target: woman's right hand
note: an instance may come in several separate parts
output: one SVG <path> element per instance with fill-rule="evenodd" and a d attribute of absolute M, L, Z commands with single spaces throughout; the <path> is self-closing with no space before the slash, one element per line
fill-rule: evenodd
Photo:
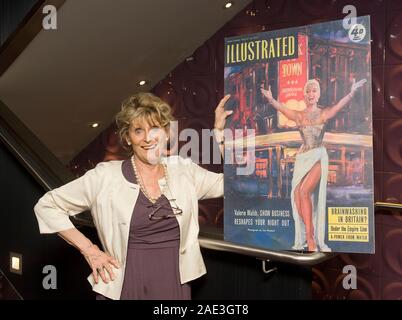
<path fill-rule="evenodd" d="M 93 275 L 96 285 L 99 281 L 99 275 L 106 284 L 110 281 L 106 275 L 105 268 L 109 275 L 109 278 L 113 281 L 115 278 L 112 268 L 113 265 L 116 268 L 120 268 L 118 261 L 114 258 L 105 253 L 106 252 L 101 251 L 97 245 L 92 244 L 87 248 L 81 251 L 81 252 L 87 261 L 90 266 L 92 270 Z"/>
<path fill-rule="evenodd" d="M 219 130 L 220 131 L 224 130 L 226 121 L 226 118 L 233 113 L 233 110 L 225 110 L 224 108 L 226 103 L 229 99 L 231 94 L 227 94 L 224 98 L 221 99 L 218 105 L 215 110 L 215 117 L 214 128 Z"/>
<path fill-rule="evenodd" d="M 266 90 L 261 87 L 261 92 L 264 97 L 267 98 L 268 102 L 270 102 L 270 104 L 273 99 L 272 92 L 271 93 L 271 88 L 270 84 L 268 90 Z"/>

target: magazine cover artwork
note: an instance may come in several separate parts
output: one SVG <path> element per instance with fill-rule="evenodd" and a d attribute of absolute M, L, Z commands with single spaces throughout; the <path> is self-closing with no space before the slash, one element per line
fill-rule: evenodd
<path fill-rule="evenodd" d="M 356 24 L 345 26 L 343 20 L 233 37 L 225 38 L 225 94 L 231 95 L 226 105 L 226 110 L 233 110 L 233 114 L 228 117 L 225 136 L 225 167 L 224 233 L 226 241 L 273 250 L 374 253 L 374 203 L 371 81 L 370 16 L 356 17 Z"/>

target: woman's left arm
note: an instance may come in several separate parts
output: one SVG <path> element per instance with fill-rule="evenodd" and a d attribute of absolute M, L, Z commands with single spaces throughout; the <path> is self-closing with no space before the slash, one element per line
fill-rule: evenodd
<path fill-rule="evenodd" d="M 223 173 L 216 173 L 205 169 L 195 163 L 190 160 L 192 159 L 185 159 L 190 162 L 190 172 L 192 176 L 192 180 L 195 188 L 198 200 L 222 197 L 224 190 L 224 177 Z"/>
<path fill-rule="evenodd" d="M 216 140 L 219 146 L 220 151 L 223 159 L 224 155 L 224 131 L 226 120 L 227 117 L 233 113 L 233 111 L 226 111 L 224 108 L 225 104 L 228 100 L 230 97 L 229 93 L 222 99 L 221 100 L 215 110 L 214 134 Z"/>
<path fill-rule="evenodd" d="M 356 83 L 354 79 L 353 82 L 350 93 L 345 96 L 336 104 L 328 109 L 324 111 L 324 115 L 325 121 L 326 121 L 332 118 L 344 107 L 350 102 L 354 95 L 356 91 L 364 85 L 367 81 L 366 79 L 362 79 Z"/>
<path fill-rule="evenodd" d="M 190 169 L 198 200 L 222 197 L 223 195 L 223 184 L 224 178 L 222 173 L 217 173 L 209 171 L 192 162 L 190 159 L 187 160 L 191 162 Z M 219 147 L 223 159 L 224 157 L 224 130 L 227 117 L 233 113 L 233 111 L 227 111 L 224 109 L 225 103 L 229 100 L 230 96 L 229 94 L 222 98 L 215 110 L 214 135 Z"/>

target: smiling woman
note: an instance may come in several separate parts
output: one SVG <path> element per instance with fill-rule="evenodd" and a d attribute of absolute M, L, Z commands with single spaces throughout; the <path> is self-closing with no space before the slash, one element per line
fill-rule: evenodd
<path fill-rule="evenodd" d="M 166 143 L 168 139 L 168 135 L 170 122 L 174 120 L 169 105 L 159 98 L 150 93 L 141 93 L 132 96 L 125 100 L 122 105 L 122 110 L 116 116 L 116 122 L 119 134 L 124 147 L 128 150 L 144 163 L 148 162 L 153 164 L 157 163 L 164 150 L 166 150 Z"/>
<path fill-rule="evenodd" d="M 92 269 L 92 274 L 89 278 L 98 299 L 190 299 L 191 293 L 189 282 L 205 274 L 206 270 L 201 254 L 198 239 L 198 200 L 223 196 L 223 175 L 207 171 L 191 161 L 177 156 L 165 157 L 164 152 L 170 123 L 173 119 L 170 106 L 159 98 L 150 93 L 140 93 L 132 96 L 123 102 L 121 111 L 116 115 L 116 121 L 122 144 L 131 154 L 131 158 L 123 161 L 113 161 L 101 163 L 81 177 L 44 195 L 34 207 L 41 233 L 49 233 L 56 232 L 68 242 L 80 250 Z M 68 215 L 74 215 L 91 208 L 94 223 L 104 250 L 103 252 L 71 224 Z M 215 109 L 215 129 L 222 130 L 229 112 L 224 110 L 224 105 L 230 96 L 226 96 Z"/>

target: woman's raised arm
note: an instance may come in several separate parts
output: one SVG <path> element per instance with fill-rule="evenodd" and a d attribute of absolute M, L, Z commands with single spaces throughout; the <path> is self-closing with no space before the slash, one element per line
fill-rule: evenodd
<path fill-rule="evenodd" d="M 262 94 L 274 108 L 286 116 L 289 120 L 296 121 L 297 115 L 297 111 L 289 109 L 279 102 L 273 98 L 271 90 L 271 86 L 269 86 L 268 90 L 261 88 L 261 92 Z"/>
<path fill-rule="evenodd" d="M 356 83 L 354 79 L 353 82 L 350 93 L 343 97 L 338 103 L 324 111 L 323 115 L 326 121 L 332 118 L 344 107 L 350 102 L 354 95 L 356 91 L 364 85 L 367 81 L 366 79 L 362 79 Z"/>

